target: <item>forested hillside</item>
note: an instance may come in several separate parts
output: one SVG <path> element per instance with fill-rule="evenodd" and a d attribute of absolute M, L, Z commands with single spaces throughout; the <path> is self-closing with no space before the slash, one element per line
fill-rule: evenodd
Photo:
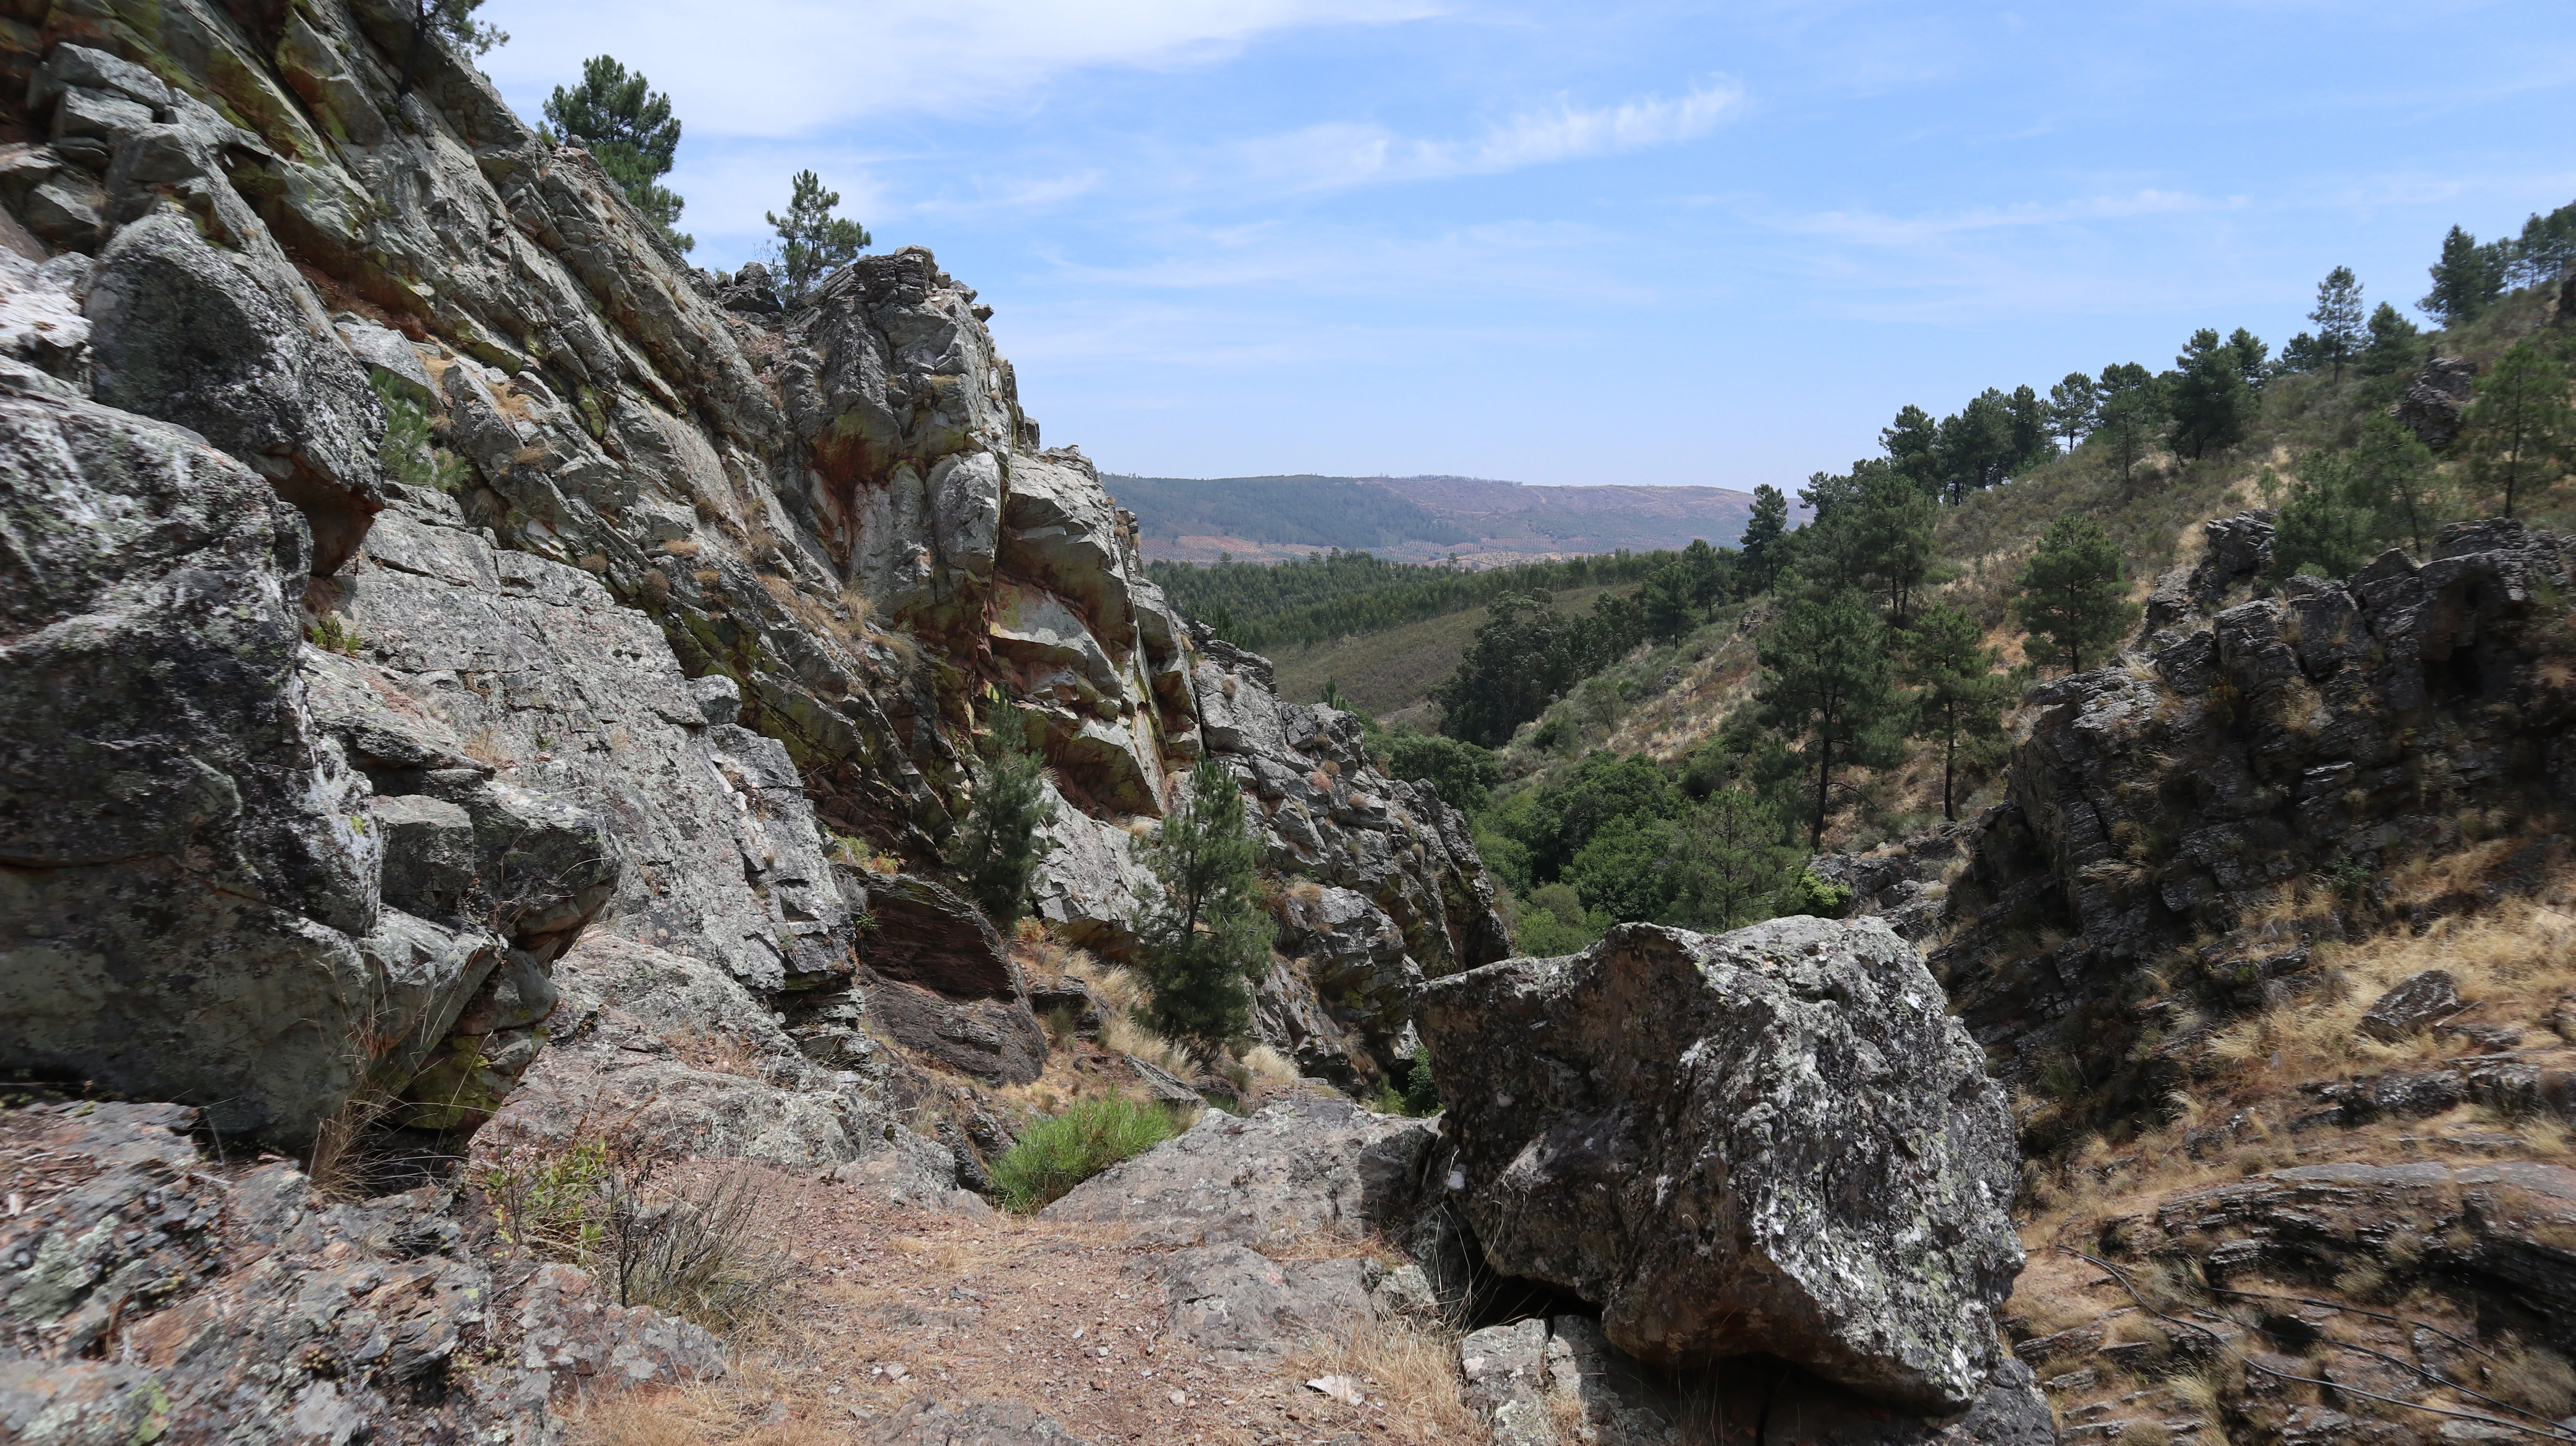
<path fill-rule="evenodd" d="M 1387 736 L 1395 771 L 1420 770 L 1475 814 L 1479 846 L 1518 898 L 1524 949 L 1575 948 L 1620 919 L 1721 926 L 1831 903 L 1829 886 L 1804 874 L 1810 848 L 1864 848 L 1966 817 L 1996 798 L 2011 728 L 2027 695 L 2049 678 L 2102 665 L 2133 639 L 2210 539 L 2205 521 L 2262 508 L 2269 590 L 2294 574 L 2344 577 L 2392 546 L 2422 554 L 2445 523 L 2487 515 L 2564 528 L 2576 515 L 2567 365 L 2576 352 L 2557 277 L 2576 256 L 2576 206 L 2532 221 L 2522 238 L 2482 246 L 2455 232 L 2435 268 L 2428 333 L 2339 267 L 2319 286 L 2313 330 L 2274 348 L 2244 329 L 2196 331 L 2162 370 L 2125 362 L 2038 388 L 1988 389 L 1946 418 L 1906 406 L 1882 433 L 1882 451 L 1798 490 L 1814 521 L 1790 529 L 1788 498 L 1765 487 L 1743 546 L 1647 560 L 1636 592 L 1571 619 L 1516 591 L 1495 595 L 1452 677 L 1435 689 L 1440 737 Z"/>
<path fill-rule="evenodd" d="M 1210 536 L 1307 548 L 1371 548 L 1406 542 L 1452 545 L 1469 541 L 1469 532 L 1379 485 L 1363 479 L 1310 475 L 1248 477 L 1205 480 L 1142 477 L 1111 474 L 1102 479 L 1117 500 L 1137 514 L 1140 543 L 1170 545 L 1182 536 Z"/>
<path fill-rule="evenodd" d="M 1678 560 L 1679 552 L 1616 553 L 1477 571 L 1457 566 L 1399 563 L 1364 552 L 1335 552 L 1273 564 L 1228 561 L 1205 565 L 1175 562 L 1150 562 L 1149 573 L 1183 612 L 1210 624 L 1226 639 L 1253 649 L 1300 648 L 1345 635 L 1364 634 L 1479 607 L 1504 596 L 1637 581 Z"/>
<path fill-rule="evenodd" d="M 1582 555 L 1680 548 L 1696 537 L 1727 543 L 1740 534 L 1752 499 L 1745 493 L 1711 486 L 1630 484 L 1547 486 L 1453 476 L 1379 477 L 1275 476 L 1205 479 L 1150 478 L 1112 475 L 1103 478 L 1121 505 L 1136 513 L 1139 546 L 1149 560 L 1212 563 L 1230 560 L 1273 562 L 1331 549 L 1366 550 L 1395 561 L 1460 563 L 1478 569 Z"/>

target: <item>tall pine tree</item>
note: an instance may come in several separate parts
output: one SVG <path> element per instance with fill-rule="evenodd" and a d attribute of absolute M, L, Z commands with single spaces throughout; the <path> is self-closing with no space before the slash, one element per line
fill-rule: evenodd
<path fill-rule="evenodd" d="M 1942 605 L 1925 610 L 1899 642 L 1901 677 L 1916 688 L 1911 736 L 1939 742 L 1943 761 L 1943 805 L 1945 820 L 1956 821 L 1954 786 L 1959 745 L 1980 743 L 2000 735 L 2001 715 L 2010 693 L 2009 679 L 1996 673 L 1997 652 L 1984 646 L 1982 629 L 1965 613 Z"/>
<path fill-rule="evenodd" d="M 789 293 L 800 301 L 824 276 L 855 259 L 873 240 L 861 223 L 834 215 L 841 198 L 838 192 L 825 189 L 815 171 L 798 171 L 791 181 L 791 198 L 787 214 L 765 213 L 780 242 L 780 265 Z"/>
<path fill-rule="evenodd" d="M 2504 246 L 2481 245 L 2461 227 L 2454 224 L 2445 236 L 2438 261 L 2428 268 L 2433 287 L 2417 304 L 2419 309 L 2436 318 L 2445 328 L 2455 328 L 2475 319 L 2502 294 L 2508 258 Z"/>
<path fill-rule="evenodd" d="M 682 129 L 667 94 L 650 91 L 647 79 L 605 54 L 585 60 L 581 85 L 568 89 L 559 85 L 542 106 L 549 124 L 561 138 L 583 144 L 636 208 L 676 250 L 686 253 L 694 248 L 694 238 L 675 229 L 686 202 L 657 181 L 672 168 Z"/>
<path fill-rule="evenodd" d="M 2172 419 L 2174 449 L 2197 459 L 2210 450 L 2231 447 L 2245 436 L 2259 402 L 2247 379 L 2247 347 L 2234 339 L 2223 339 L 2213 327 L 2196 330 L 2177 359 L 2177 368 L 2167 405 Z"/>
<path fill-rule="evenodd" d="M 2318 286 L 2316 307 L 2307 317 L 2319 328 L 2314 336 L 2314 363 L 2330 366 L 2335 379 L 2339 381 L 2345 364 L 2358 355 L 2364 340 L 2365 311 L 2363 289 L 2354 272 L 2347 266 L 2335 266 Z"/>
<path fill-rule="evenodd" d="M 1782 562 L 1783 540 L 1787 531 L 1788 505 L 1785 493 L 1779 488 L 1766 483 L 1755 486 L 1753 505 L 1740 544 L 1744 561 L 1743 576 L 1750 592 L 1757 595 L 1772 589 Z"/>
<path fill-rule="evenodd" d="M 988 717 L 988 730 L 978 749 L 984 763 L 966 817 L 952 838 L 944 861 L 993 924 L 1007 935 L 1024 912 L 1031 876 L 1050 844 L 1038 835 L 1053 815 L 1053 803 L 1046 793 L 1032 720 L 1012 702 L 997 699 Z"/>
<path fill-rule="evenodd" d="M 2477 384 L 2476 399 L 2464 420 L 2463 443 L 2474 485 L 2501 500 L 2502 516 L 2512 518 L 2522 497 L 2566 474 L 2576 442 L 2576 414 L 2570 414 L 2566 369 L 2529 338 L 2516 343 Z"/>
<path fill-rule="evenodd" d="M 2071 452 L 2080 440 L 2093 427 L 2099 402 L 2098 392 L 2092 378 L 2081 372 L 2072 372 L 2052 387 L 2049 395 L 2048 413 L 2054 433 L 2064 438 L 2066 449 Z"/>
<path fill-rule="evenodd" d="M 1186 795 L 1140 852 L 1161 886 L 1158 898 L 1136 922 L 1139 958 L 1155 994 L 1148 1015 L 1156 1032 L 1189 1044 L 1207 1058 L 1249 1028 L 1249 982 L 1266 970 L 1275 929 L 1257 886 L 1258 847 L 1248 827 L 1242 795 L 1230 766 L 1212 755 L 1197 764 L 1188 777 Z"/>
<path fill-rule="evenodd" d="M 1836 770 L 1868 761 L 1894 703 L 1883 626 L 1858 591 L 1845 591 L 1793 601 L 1759 641 L 1756 655 L 1765 675 L 1756 696 L 1760 723 L 1800 750 L 1815 779 L 1809 830 L 1811 846 L 1820 847 Z"/>
<path fill-rule="evenodd" d="M 2017 621 L 2027 634 L 2047 637 L 2055 649 L 2063 653 L 2070 671 L 2083 671 L 2086 657 L 2103 657 L 2136 621 L 2139 609 L 2127 600 L 2121 552 L 2091 518 L 2068 514 L 2054 521 L 2018 579 L 2019 594 L 2011 605 Z"/>

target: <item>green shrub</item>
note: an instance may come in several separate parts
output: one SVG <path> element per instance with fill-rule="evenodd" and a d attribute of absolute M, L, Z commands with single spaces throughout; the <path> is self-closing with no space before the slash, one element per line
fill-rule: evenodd
<path fill-rule="evenodd" d="M 1830 882 L 1809 871 L 1802 870 L 1786 889 L 1781 899 L 1781 915 L 1786 916 L 1809 915 L 1821 918 L 1840 918 L 1853 897 L 1847 886 Z"/>
<path fill-rule="evenodd" d="M 1414 1116 L 1427 1116 L 1439 1113 L 1444 1105 L 1432 1068 L 1427 1046 L 1417 1044 L 1412 1057 L 1412 1065 L 1403 1095 L 1404 1113 Z"/>
<path fill-rule="evenodd" d="M 1179 1121 L 1164 1106 L 1116 1098 L 1080 1101 L 1061 1115 L 1034 1126 L 990 1168 L 993 1183 L 1007 1209 L 1024 1214 L 1056 1200 L 1088 1178 L 1173 1136 Z"/>
<path fill-rule="evenodd" d="M 393 479 L 411 487 L 453 493 L 460 489 L 468 472 L 467 464 L 435 443 L 432 427 L 425 410 L 380 375 L 370 380 L 386 411 L 387 428 L 380 446 L 380 462 Z"/>

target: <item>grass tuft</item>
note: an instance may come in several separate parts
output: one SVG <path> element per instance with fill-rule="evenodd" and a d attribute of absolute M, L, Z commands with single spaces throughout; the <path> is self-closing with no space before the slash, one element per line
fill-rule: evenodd
<path fill-rule="evenodd" d="M 1163 1106 L 1118 1098 L 1098 1098 L 1075 1103 L 1064 1114 L 1032 1126 L 990 1169 L 995 1189 L 1008 1210 L 1026 1214 L 1052 1202 L 1094 1175 L 1171 1137 L 1179 1125 L 1172 1111 Z"/>

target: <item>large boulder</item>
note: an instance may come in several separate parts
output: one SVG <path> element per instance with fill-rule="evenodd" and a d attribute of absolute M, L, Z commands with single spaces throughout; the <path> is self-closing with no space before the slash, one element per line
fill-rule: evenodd
<path fill-rule="evenodd" d="M 1601 1306 L 1608 1340 L 1649 1363 L 1675 1365 L 1761 1351 L 1909 1409 L 1956 1413 L 1980 1398 L 1995 1360 L 1995 1312 L 2024 1258 L 2007 1215 L 2019 1165 L 2007 1103 L 1914 950 L 1879 921 L 1838 922 L 1796 917 L 1714 937 L 1647 925 L 1622 926 L 1580 956 L 1504 961 L 1431 982 L 1417 1017 L 1447 1099 L 1455 1166 L 1447 1180 L 1495 1270 L 1549 1284 Z"/>
<path fill-rule="evenodd" d="M 0 1218 L 0 1258 L 18 1263 L 0 1276 L 0 1431 L 27 1443 L 399 1440 L 421 1446 L 560 1439 L 548 1402 L 580 1390 L 684 1383 L 725 1373 L 724 1346 L 694 1324 L 614 1303 L 613 1290 L 569 1265 L 493 1267 L 446 1190 L 432 1186 L 352 1204 L 332 1202 L 290 1164 L 273 1161 L 227 1171 L 189 1140 L 199 1112 L 167 1104 L 39 1104 L 0 1113 L 0 1157 L 47 1163 L 12 1183 L 11 1210 Z"/>
<path fill-rule="evenodd" d="M 261 473 L 312 522 L 315 574 L 328 575 L 352 554 L 385 497 L 377 452 L 385 427 L 384 411 L 361 366 L 334 334 L 319 334 L 277 278 L 252 260 L 209 244 L 189 216 L 166 210 L 126 227 L 103 252 L 87 306 L 99 400 L 189 427 Z"/>
<path fill-rule="evenodd" d="M 1415 1213 L 1437 1136 L 1425 1121 L 1378 1115 L 1341 1099 L 1296 1099 L 1274 1103 L 1244 1119 L 1211 1109 L 1192 1129 L 1087 1181 L 1040 1212 L 1044 1220 L 1119 1222 L 1133 1245 L 1280 1247 L 1328 1235 L 1354 1239 L 1391 1232 Z"/>
<path fill-rule="evenodd" d="M 369 967 L 356 942 L 377 926 L 380 841 L 365 829 L 367 785 L 314 726 L 296 679 L 298 611 L 309 544 L 304 521 L 257 476 L 179 429 L 39 390 L 0 392 L 0 520 L 11 540 L 0 575 L 0 862 L 0 1063 L 142 1096 L 208 1103 L 220 1130 L 297 1139 L 357 1085 L 356 1039 L 369 1031 Z"/>

